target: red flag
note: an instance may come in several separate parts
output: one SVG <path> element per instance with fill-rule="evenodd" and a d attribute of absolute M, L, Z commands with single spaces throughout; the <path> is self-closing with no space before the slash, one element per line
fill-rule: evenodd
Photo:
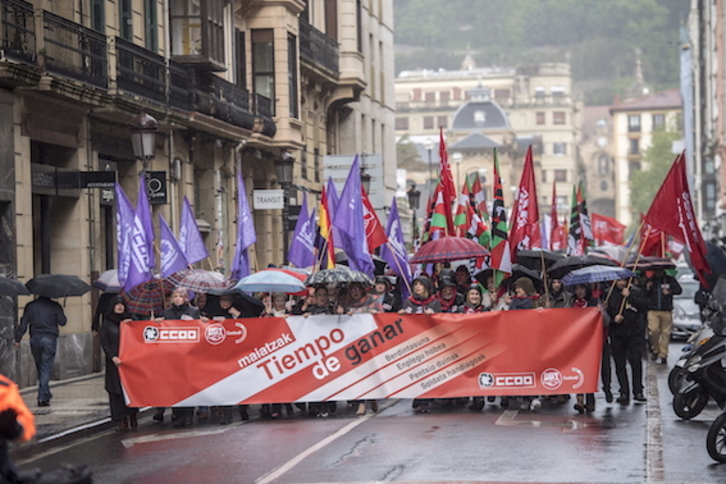
<path fill-rule="evenodd" d="M 541 238 L 539 224 L 539 217 L 535 178 L 532 154 L 532 147 L 530 146 L 527 151 L 520 184 L 514 204 L 512 215 L 512 225 L 509 236 L 512 262 L 516 263 L 516 255 L 519 250 L 527 250 L 541 245 Z"/>
<path fill-rule="evenodd" d="M 618 245 L 622 245 L 624 240 L 624 233 L 626 226 L 613 218 L 592 212 L 592 229 L 596 245 L 602 245 L 606 242 Z"/>
<path fill-rule="evenodd" d="M 471 196 L 473 197 L 474 201 L 473 205 L 478 215 L 483 218 L 487 212 L 486 201 L 486 197 L 481 185 L 480 178 L 478 174 L 474 174 L 472 187 L 471 192 Z"/>
<path fill-rule="evenodd" d="M 365 190 L 362 186 L 361 188 L 363 205 L 363 216 L 369 253 L 372 253 L 374 249 L 386 243 L 388 239 L 385 232 Z"/>
<path fill-rule="evenodd" d="M 705 257 L 707 250 L 699 228 L 693 207 L 686 174 L 685 153 L 681 153 L 674 162 L 658 192 L 654 198 L 650 208 L 644 219 L 646 223 L 685 244 L 691 259 L 691 264 L 703 284 L 709 287 L 704 275 L 711 272 L 709 265 Z"/>
<path fill-rule="evenodd" d="M 563 225 L 559 221 L 557 211 L 557 207 L 556 186 L 553 182 L 553 189 L 551 210 L 550 217 L 551 221 L 550 240 L 550 250 L 560 250 L 565 248 L 566 244 L 566 232 Z"/>
<path fill-rule="evenodd" d="M 440 127 L 439 158 L 440 156 L 440 171 L 442 190 L 444 205 L 444 214 L 446 217 L 448 235 L 453 235 L 454 233 L 452 206 L 456 199 L 456 190 L 450 166 L 448 160 L 448 156 L 442 127 Z"/>
<path fill-rule="evenodd" d="M 656 256 L 661 257 L 663 256 L 661 248 L 662 247 L 661 240 L 663 233 L 659 230 L 644 222 L 644 215 L 641 215 L 642 228 L 640 234 L 640 251 L 642 255 L 649 256 Z"/>

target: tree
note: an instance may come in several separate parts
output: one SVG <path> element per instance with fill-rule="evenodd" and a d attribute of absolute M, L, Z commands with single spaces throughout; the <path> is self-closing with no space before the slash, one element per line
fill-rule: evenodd
<path fill-rule="evenodd" d="M 423 164 L 419 154 L 414 143 L 410 141 L 409 137 L 406 134 L 396 141 L 396 153 L 397 167 L 399 168 L 416 171 L 422 170 L 427 166 Z"/>
<path fill-rule="evenodd" d="M 630 178 L 631 208 L 636 215 L 635 219 L 639 220 L 638 214 L 647 212 L 668 171 L 671 167 L 676 155 L 672 152 L 672 142 L 682 139 L 682 133 L 678 131 L 665 131 L 662 127 L 654 131 L 651 146 L 644 151 L 642 158 L 643 169 L 632 173 Z"/>

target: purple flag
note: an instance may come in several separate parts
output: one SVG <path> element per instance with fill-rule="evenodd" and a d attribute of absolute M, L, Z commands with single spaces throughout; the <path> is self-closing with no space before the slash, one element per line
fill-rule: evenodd
<path fill-rule="evenodd" d="M 183 252 L 173 233 L 165 220 L 161 214 L 159 214 L 160 229 L 161 261 L 161 275 L 165 278 L 183 269 L 187 268 L 187 261 Z"/>
<path fill-rule="evenodd" d="M 130 242 L 134 216 L 134 208 L 123 190 L 119 184 L 115 183 L 116 218 L 117 238 L 117 255 L 118 263 L 117 270 L 119 282 L 123 285 L 127 279 L 131 257 Z"/>
<path fill-rule="evenodd" d="M 399 216 L 397 208 L 396 198 L 394 196 L 388 220 L 386 231 L 388 238 L 388 242 L 381 247 L 380 253 L 380 257 L 387 262 L 391 271 L 405 279 L 410 284 L 412 277 Z"/>
<path fill-rule="evenodd" d="M 305 192 L 303 201 L 288 254 L 288 261 L 294 264 L 298 267 L 308 267 L 315 263 L 314 247 L 315 233 L 315 219 L 314 221 L 315 210 L 312 211 L 312 217 L 308 216 L 307 195 Z"/>
<path fill-rule="evenodd" d="M 334 183 L 332 177 L 329 177 L 326 190 L 326 194 L 328 203 L 328 208 L 331 225 L 339 203 L 338 194 Z M 338 228 L 332 225 L 333 241 L 334 247 L 340 248 L 344 248 L 343 243 L 343 237 L 340 236 Z"/>
<path fill-rule="evenodd" d="M 248 203 L 245 185 L 241 173 L 237 173 L 238 197 L 238 208 L 237 233 L 235 253 L 230 274 L 231 278 L 239 280 L 250 273 L 249 259 L 247 250 L 250 245 L 256 242 L 256 234 L 252 217 Z"/>
<path fill-rule="evenodd" d="M 179 244 L 189 265 L 209 257 L 209 255 L 199 230 L 188 198 L 184 196 L 179 234 Z"/>
<path fill-rule="evenodd" d="M 140 218 L 145 234 L 148 258 L 148 266 L 150 270 L 156 266 L 156 259 L 154 249 L 155 233 L 154 235 L 153 222 L 147 192 L 147 175 L 145 170 L 141 171 L 139 181 L 139 194 L 136 207 L 136 213 Z"/>
<path fill-rule="evenodd" d="M 124 286 L 124 291 L 127 291 L 137 285 L 152 279 L 151 264 L 151 260 L 154 254 L 149 252 L 149 233 L 147 229 L 147 222 L 144 218 L 148 212 L 148 203 L 145 204 L 146 198 L 144 186 L 142 185 L 139 195 L 139 199 L 137 205 L 134 216 L 134 222 L 130 236 L 130 250 L 131 256 L 128 274 Z M 153 240 L 150 247 L 153 252 Z M 147 212 L 143 209 L 146 204 Z"/>
<path fill-rule="evenodd" d="M 359 162 L 357 154 L 350 170 L 335 213 L 333 217 L 333 225 L 338 227 L 343 243 L 343 248 L 348 257 L 351 268 L 372 276 L 374 272 L 374 265 L 368 250 L 363 213 L 363 204 L 361 194 L 361 186 Z"/>

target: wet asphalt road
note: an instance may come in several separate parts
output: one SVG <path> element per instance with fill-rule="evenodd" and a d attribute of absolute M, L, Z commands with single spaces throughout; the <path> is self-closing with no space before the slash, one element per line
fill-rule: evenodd
<path fill-rule="evenodd" d="M 708 427 L 720 411 L 714 403 L 690 422 L 680 421 L 671 410 L 671 396 L 667 387 L 668 367 L 652 364 L 646 367 L 649 402 L 624 406 L 606 403 L 602 394 L 598 394 L 595 413 L 581 416 L 571 408 L 575 398 L 565 405 L 545 404 L 538 413 L 490 404 L 479 414 L 462 407 L 438 407 L 431 414 L 415 415 L 408 400 L 385 402 L 378 414 L 356 417 L 352 409 L 340 407 L 335 416 L 325 419 L 303 418 L 296 409 L 295 416 L 273 421 L 256 419 L 243 423 L 238 420 L 231 426 L 221 426 L 212 421 L 189 429 L 174 429 L 168 421 L 160 426 L 143 419 L 138 430 L 129 433 L 105 432 L 20 463 L 22 468 L 37 467 L 48 470 L 64 462 L 89 464 L 94 474 L 94 482 L 183 483 L 207 482 L 264 483 L 461 482 L 535 482 L 632 483 L 653 482 L 686 483 L 726 483 L 726 465 L 716 465 L 706 453 L 705 438 Z M 674 362 L 681 344 L 672 344 L 670 359 Z"/>

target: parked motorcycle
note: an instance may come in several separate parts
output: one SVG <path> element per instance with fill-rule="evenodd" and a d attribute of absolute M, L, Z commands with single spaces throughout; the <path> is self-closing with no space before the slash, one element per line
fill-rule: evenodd
<path fill-rule="evenodd" d="M 686 344 L 682 349 L 682 354 L 671 370 L 668 377 L 668 385 L 669 389 L 674 396 L 679 390 L 686 373 L 685 365 L 688 359 L 698 348 L 709 340 L 714 334 L 710 324 L 707 322 L 702 325 L 701 329 L 696 332 L 689 337 Z"/>
<path fill-rule="evenodd" d="M 726 412 L 720 414 L 711 425 L 708 432 L 706 445 L 709 456 L 716 461 L 722 463 L 726 462 Z"/>

